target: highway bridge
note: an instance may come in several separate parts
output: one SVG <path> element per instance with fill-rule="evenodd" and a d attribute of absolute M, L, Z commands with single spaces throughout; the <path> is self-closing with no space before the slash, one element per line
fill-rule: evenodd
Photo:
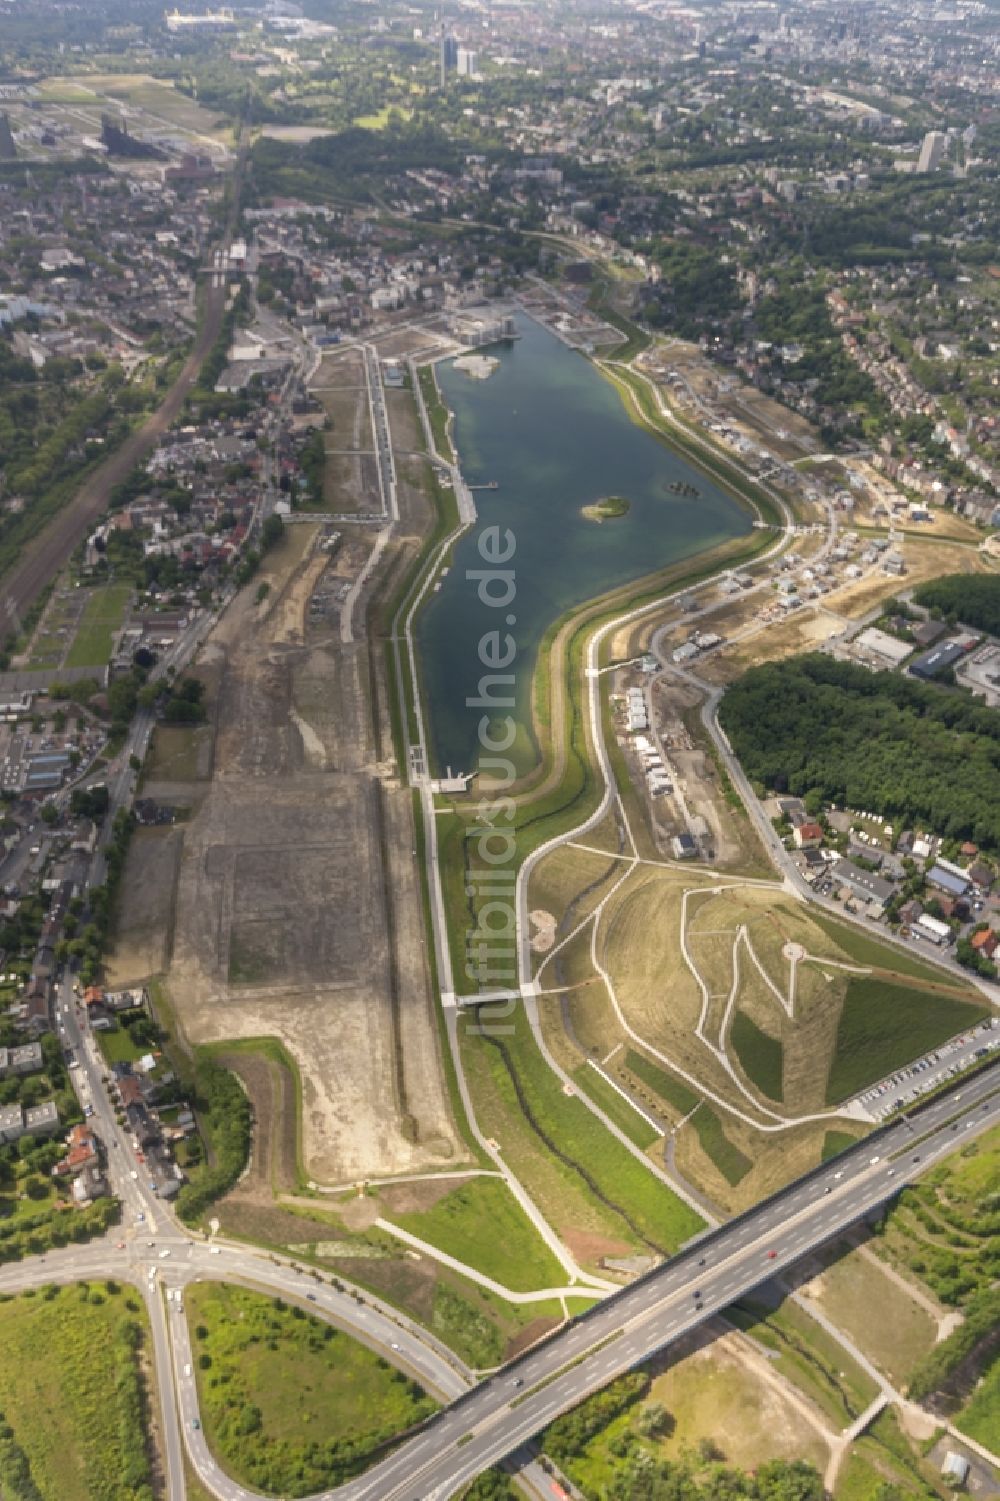
<path fill-rule="evenodd" d="M 691 1242 L 681 1253 L 586 1313 L 453 1403 L 385 1461 L 335 1494 L 338 1501 L 445 1501 L 482 1471 L 513 1453 L 536 1433 L 591 1392 L 673 1342 L 885 1204 L 899 1190 L 957 1147 L 1000 1121 L 1000 1065 L 992 1065 L 911 1114 L 874 1133 L 747 1212 Z"/>

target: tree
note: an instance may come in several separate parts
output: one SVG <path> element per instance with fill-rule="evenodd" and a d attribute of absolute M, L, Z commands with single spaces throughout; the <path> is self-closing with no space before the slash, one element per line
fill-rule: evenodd
<path fill-rule="evenodd" d="M 262 525 L 261 532 L 261 541 L 262 551 L 266 552 L 283 539 L 284 533 L 284 525 L 279 515 L 272 514 L 266 518 Z"/>
<path fill-rule="evenodd" d="M 666 1438 L 674 1431 L 675 1420 L 661 1402 L 652 1402 L 643 1407 L 639 1415 L 637 1426 L 643 1436 L 649 1438 Z"/>

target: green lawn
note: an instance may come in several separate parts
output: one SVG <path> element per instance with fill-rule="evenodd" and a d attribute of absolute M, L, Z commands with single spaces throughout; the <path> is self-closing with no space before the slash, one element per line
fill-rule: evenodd
<path fill-rule="evenodd" d="M 573 1078 L 578 1088 L 595 1102 L 608 1118 L 624 1132 L 635 1145 L 645 1152 L 662 1137 L 663 1133 L 655 1128 L 624 1098 L 607 1081 L 596 1069 L 584 1065 L 574 1071 Z"/>
<path fill-rule="evenodd" d="M 387 128 L 393 116 L 397 115 L 404 122 L 412 118 L 412 111 L 398 105 L 386 106 L 382 108 L 376 113 L 355 117 L 352 123 L 357 127 L 375 131 L 380 131 Z"/>
<path fill-rule="evenodd" d="M 722 1121 L 716 1112 L 685 1084 L 642 1055 L 630 1049 L 625 1056 L 625 1066 L 650 1089 L 664 1100 L 681 1116 L 690 1116 L 689 1126 L 697 1133 L 700 1146 L 730 1185 L 735 1187 L 747 1174 L 754 1164 L 726 1136 Z"/>
<path fill-rule="evenodd" d="M 65 665 L 70 668 L 104 666 L 110 659 L 114 635 L 121 627 L 132 590 L 129 584 L 110 584 L 90 591 L 76 635 L 66 657 Z"/>
<path fill-rule="evenodd" d="M 837 1033 L 835 1053 L 827 1082 L 826 1104 L 838 1104 L 988 1015 L 988 1007 L 957 1001 L 950 997 L 870 977 L 852 977 L 848 984 Z"/>
<path fill-rule="evenodd" d="M 467 1180 L 425 1211 L 397 1214 L 385 1209 L 383 1217 L 516 1292 L 566 1285 L 565 1272 L 535 1230 L 502 1179 L 483 1176 Z"/>
<path fill-rule="evenodd" d="M 110 1283 L 47 1288 L 0 1304 L 0 1404 L 4 1425 L 0 1430 L 0 1495 L 38 1501 L 152 1501 L 151 1475 L 146 1450 L 146 1417 L 154 1396 L 143 1387 L 151 1363 L 146 1316 L 137 1293 Z"/>
<path fill-rule="evenodd" d="M 861 1138 L 849 1132 L 832 1130 L 825 1133 L 821 1155 L 821 1161 L 826 1161 L 852 1146 Z"/>
<path fill-rule="evenodd" d="M 493 1040 L 485 1037 L 476 1045 L 485 1049 L 491 1075 L 508 1108 L 528 1124 L 536 1141 L 587 1196 L 618 1217 L 637 1239 L 662 1252 L 671 1253 L 704 1226 L 700 1218 L 607 1131 L 579 1097 L 565 1093 L 536 1046 L 522 1008 L 511 1019 L 511 1035 Z"/>
<path fill-rule="evenodd" d="M 440 455 L 449 463 L 455 459 L 447 428 L 448 410 L 440 396 L 432 366 L 423 366 L 418 371 L 418 379 L 426 408 L 435 447 Z"/>
<path fill-rule="evenodd" d="M 741 1066 L 748 1079 L 768 1098 L 779 1102 L 783 1097 L 783 1046 L 780 1040 L 767 1034 L 745 1013 L 737 1009 L 733 1018 L 731 1030 L 731 1041 Z"/>
<path fill-rule="evenodd" d="M 736 1187 L 752 1169 L 753 1163 L 726 1135 L 721 1121 L 716 1112 L 703 1103 L 692 1117 L 689 1124 L 696 1131 L 702 1148 L 731 1186 Z"/>
<path fill-rule="evenodd" d="M 339 1484 L 364 1470 L 378 1447 L 435 1410 L 435 1403 L 414 1383 L 367 1348 L 301 1308 L 246 1289 L 220 1283 L 193 1283 L 186 1292 L 186 1309 L 191 1331 L 202 1421 L 208 1443 L 225 1471 L 240 1483 L 273 1494 L 303 1496 Z"/>
<path fill-rule="evenodd" d="M 108 1064 L 119 1062 L 134 1062 L 151 1050 L 147 1046 L 140 1047 L 133 1040 L 130 1034 L 124 1027 L 119 1026 L 108 1030 L 100 1030 L 95 1033 L 103 1057 Z"/>
<path fill-rule="evenodd" d="M 884 944 L 853 927 L 812 908 L 809 918 L 825 931 L 845 954 L 858 963 L 919 979 L 940 982 L 948 976 L 941 970 L 896 948 Z"/>
<path fill-rule="evenodd" d="M 678 1079 L 634 1050 L 628 1049 L 625 1058 L 625 1067 L 663 1099 L 681 1116 L 690 1114 L 699 1102 L 699 1095 Z"/>

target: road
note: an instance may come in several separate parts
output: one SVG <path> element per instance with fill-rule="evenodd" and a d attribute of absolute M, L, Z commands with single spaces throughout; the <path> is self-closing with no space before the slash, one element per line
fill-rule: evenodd
<path fill-rule="evenodd" d="M 925 1108 L 917 1129 L 902 1123 L 868 1140 L 735 1221 L 710 1234 L 649 1276 L 603 1303 L 476 1390 L 368 1476 L 337 1494 L 382 1501 L 412 1501 L 447 1496 L 583 1397 L 725 1307 L 884 1202 L 913 1174 L 955 1148 L 956 1142 L 1000 1121 L 1000 1070 L 994 1069 L 987 1077 L 960 1090 L 960 1118 L 950 1123 L 956 1108 L 954 1096 Z"/>
<path fill-rule="evenodd" d="M 1000 1066 L 925 1107 L 917 1116 L 884 1129 L 724 1226 L 706 1234 L 673 1259 L 576 1320 L 458 1400 L 365 1476 L 323 1496 L 341 1501 L 442 1501 L 486 1468 L 514 1452 L 558 1414 L 783 1271 L 883 1203 L 912 1178 L 986 1128 L 1000 1124 Z M 250 1493 L 204 1466 L 212 1461 L 194 1429 L 193 1384 L 185 1387 L 183 1327 L 174 1319 L 175 1361 L 181 1360 L 180 1392 L 185 1438 L 202 1480 L 225 1501 L 249 1501 Z"/>
<path fill-rule="evenodd" d="M 476 1474 L 515 1451 L 559 1413 L 799 1260 L 886 1201 L 903 1185 L 983 1130 L 1000 1123 L 1000 1066 L 995 1066 L 911 1116 L 875 1134 L 728 1224 L 706 1234 L 673 1259 L 569 1324 L 496 1376 L 467 1392 L 468 1373 L 420 1330 L 392 1311 L 337 1290 L 318 1277 L 252 1248 L 206 1243 L 175 1226 L 120 1157 L 111 1170 L 125 1197 L 127 1217 L 147 1216 L 111 1248 L 108 1241 L 57 1252 L 0 1271 L 0 1291 L 111 1273 L 145 1288 L 159 1370 L 163 1359 L 163 1324 L 168 1326 L 180 1432 L 201 1481 L 224 1501 L 250 1501 L 251 1493 L 221 1473 L 196 1427 L 197 1396 L 182 1304 L 153 1295 L 154 1284 L 180 1293 L 191 1280 L 208 1277 L 232 1279 L 314 1303 L 314 1311 L 348 1330 L 453 1404 L 386 1460 L 334 1494 L 343 1501 L 441 1501 Z M 73 1017 L 63 1018 L 84 1066 L 73 1075 L 92 1095 L 96 1121 L 114 1139 L 117 1132 L 100 1084 L 100 1067 Z M 179 1498 L 177 1434 L 168 1379 L 162 1387 L 172 1498 Z M 121 1143 L 109 1154 L 128 1153 Z"/>
<path fill-rule="evenodd" d="M 846 914 L 842 905 L 816 891 L 798 869 L 766 814 L 718 722 L 717 711 L 725 689 L 707 684 L 692 673 L 672 666 L 671 670 L 704 695 L 700 716 L 740 797 L 763 846 L 786 883 L 805 899 L 822 907 L 841 921 L 863 928 L 885 944 L 899 949 L 941 969 L 965 986 L 976 986 L 995 1007 L 998 1003 L 996 988 L 949 956 L 932 949 L 930 945 L 917 946 L 894 934 L 885 925 L 859 914 Z"/>
<path fill-rule="evenodd" d="M 118 1127 L 103 1083 L 104 1063 L 78 1012 L 70 988 L 62 985 L 57 1018 L 63 1042 L 75 1055 L 74 1083 L 108 1149 L 109 1177 L 123 1204 L 124 1228 L 101 1242 L 65 1249 L 0 1271 L 0 1290 L 11 1291 L 48 1281 L 112 1274 L 142 1287 L 150 1314 L 160 1391 L 171 1501 L 183 1498 L 182 1443 L 202 1483 L 223 1501 L 251 1501 L 251 1493 L 219 1471 L 197 1423 L 197 1397 L 182 1292 L 192 1280 L 213 1277 L 239 1281 L 311 1303 L 314 1311 L 366 1343 L 452 1405 L 369 1473 L 335 1492 L 346 1501 L 441 1501 L 482 1470 L 516 1452 L 553 1417 L 795 1262 L 885 1201 L 908 1180 L 970 1136 L 1000 1121 L 1000 1065 L 922 1110 L 916 1125 L 901 1122 L 878 1133 L 735 1220 L 707 1233 L 676 1257 L 573 1321 L 502 1372 L 473 1388 L 471 1374 L 428 1333 L 369 1296 L 339 1291 L 317 1273 L 252 1248 L 204 1241 L 179 1226 L 140 1173 L 132 1143 Z M 153 723 L 138 715 L 127 745 L 109 778 L 113 807 L 124 806 L 133 793 L 129 754 L 142 754 Z M 590 709 L 599 708 L 596 647 L 600 632 L 588 648 Z M 606 780 L 605 805 L 612 785 L 602 735 L 594 738 Z M 521 1473 L 530 1490 L 549 1493 L 536 1468 Z M 440 895 L 431 839 L 432 894 Z M 435 939 L 443 916 L 436 908 Z"/>

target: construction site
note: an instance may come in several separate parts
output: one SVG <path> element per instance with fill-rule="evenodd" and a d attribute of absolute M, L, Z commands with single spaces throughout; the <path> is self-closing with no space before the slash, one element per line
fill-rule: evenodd
<path fill-rule="evenodd" d="M 334 494 L 324 515 L 301 516 L 263 561 L 257 591 L 243 590 L 224 614 L 200 654 L 195 673 L 205 684 L 210 723 L 202 727 L 158 729 L 146 775 L 146 791 L 162 803 L 188 809 L 184 822 L 135 844 L 125 888 L 143 892 L 142 903 L 123 902 L 113 970 L 132 979 L 158 961 L 144 913 L 167 915 L 163 986 L 187 1046 L 271 1037 L 281 1043 L 297 1072 L 283 1083 L 302 1097 L 279 1102 L 284 1114 L 300 1112 L 300 1177 L 321 1184 L 352 1183 L 373 1176 L 452 1166 L 464 1156 L 447 1101 L 425 946 L 410 794 L 398 776 L 391 743 L 384 664 L 385 607 L 390 587 L 430 521 L 423 471 L 408 460 L 400 462 L 397 525 L 380 546 L 371 526 L 345 524 Z M 355 357 L 322 377 L 344 400 L 363 379 Z M 230 1062 L 253 1093 L 261 1072 L 243 1051 Z M 269 1091 L 253 1101 L 258 1118 L 276 1107 Z M 412 448 L 412 415 L 403 439 Z M 341 412 L 339 430 L 356 425 Z"/>

